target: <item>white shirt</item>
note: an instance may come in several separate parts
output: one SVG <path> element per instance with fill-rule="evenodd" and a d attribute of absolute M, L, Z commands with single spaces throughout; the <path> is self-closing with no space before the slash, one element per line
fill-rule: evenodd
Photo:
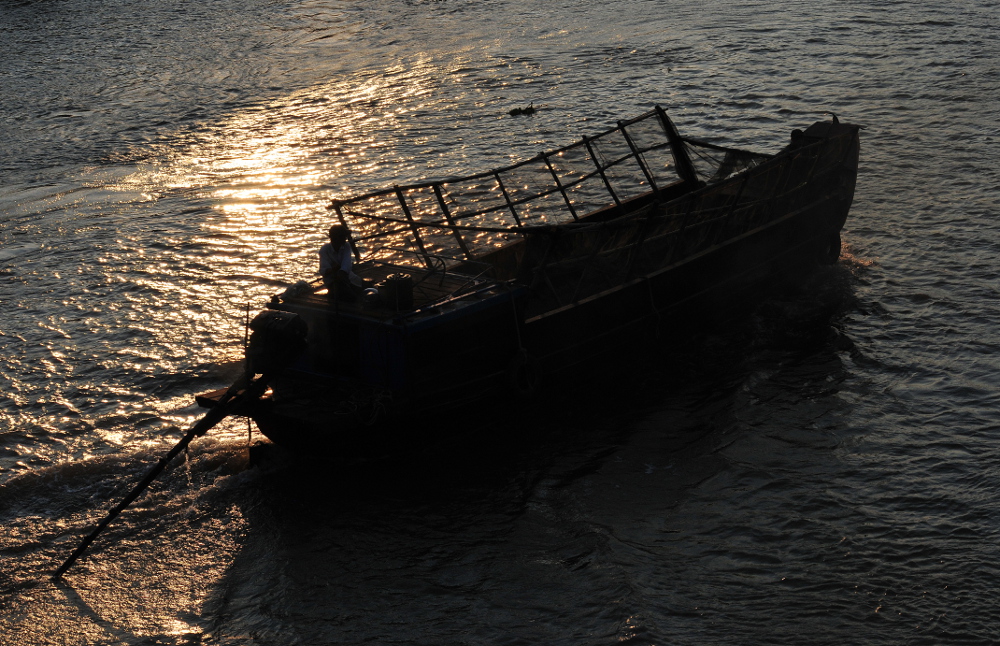
<path fill-rule="evenodd" d="M 319 249 L 320 264 L 319 270 L 322 275 L 329 269 L 344 271 L 352 284 L 359 285 L 363 282 L 360 277 L 352 272 L 353 260 L 353 255 L 349 243 L 344 242 L 338 250 L 333 247 L 332 243 L 326 243 Z"/>

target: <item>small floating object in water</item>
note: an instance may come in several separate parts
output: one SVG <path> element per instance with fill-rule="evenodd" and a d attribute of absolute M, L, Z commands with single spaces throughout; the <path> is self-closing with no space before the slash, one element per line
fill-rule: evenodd
<path fill-rule="evenodd" d="M 535 110 L 532 103 L 528 107 L 524 108 L 515 108 L 509 111 L 510 116 L 530 115 L 534 114 Z"/>

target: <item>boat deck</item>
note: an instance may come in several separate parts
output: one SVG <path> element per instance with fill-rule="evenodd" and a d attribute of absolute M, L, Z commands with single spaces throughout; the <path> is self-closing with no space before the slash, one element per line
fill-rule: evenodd
<path fill-rule="evenodd" d="M 327 308 L 335 304 L 340 313 L 379 317 L 391 316 L 403 311 L 417 310 L 483 286 L 491 281 L 482 277 L 450 271 L 432 270 L 416 267 L 374 262 L 370 263 L 365 262 L 356 266 L 355 271 L 364 281 L 366 288 L 382 285 L 390 276 L 402 274 L 409 275 L 412 281 L 412 306 L 398 309 L 389 303 L 383 302 L 375 307 L 368 305 L 361 298 L 354 302 L 336 301 L 330 298 L 327 288 L 321 284 L 314 285 L 310 291 L 282 299 L 285 304 L 322 308 Z"/>

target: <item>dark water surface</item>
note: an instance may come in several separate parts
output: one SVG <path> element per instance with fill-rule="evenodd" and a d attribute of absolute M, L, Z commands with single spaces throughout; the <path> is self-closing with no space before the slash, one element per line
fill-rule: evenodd
<path fill-rule="evenodd" d="M 0 14 L 0 644 L 46 644 L 1000 644 L 1000 426 L 997 413 L 1000 118 L 1000 45 L 995 2 L 726 2 L 324 1 L 1 1 Z M 469 432 L 411 455 L 348 466 L 328 459 L 304 466 L 266 452 L 263 467 L 247 467 L 246 425 L 232 420 L 202 439 L 99 539 L 59 586 L 46 579 L 82 536 L 198 416 L 192 393 L 228 384 L 240 364 L 244 307 L 313 272 L 331 195 L 488 168 L 597 132 L 656 104 L 664 105 L 684 134 L 771 152 L 826 110 L 865 127 L 858 190 L 840 263 L 763 305 L 752 317 L 682 353 L 663 349 L 592 396 L 506 428 L 470 419 Z M 538 113 L 511 119 L 507 110 L 533 103 Z"/>

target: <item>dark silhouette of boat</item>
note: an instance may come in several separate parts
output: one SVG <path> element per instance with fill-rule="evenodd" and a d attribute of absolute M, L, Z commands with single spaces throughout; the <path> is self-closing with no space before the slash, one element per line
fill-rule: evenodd
<path fill-rule="evenodd" d="M 375 440 L 389 443 L 430 428 L 460 411 L 492 406 L 502 409 L 545 397 L 548 386 L 602 378 L 586 368 L 602 357 L 614 359 L 623 344 L 642 344 L 652 330 L 678 338 L 700 322 L 718 320 L 774 283 L 839 259 L 840 235 L 853 199 L 859 156 L 859 127 L 831 119 L 792 132 L 791 141 L 776 154 L 753 153 L 680 136 L 660 107 L 605 132 L 505 168 L 464 177 L 391 188 L 333 201 L 331 209 L 350 232 L 356 272 L 369 288 L 351 303 L 331 296 L 321 282 L 301 283 L 278 296 L 252 321 L 246 368 L 250 376 L 267 375 L 271 390 L 241 405 L 236 413 L 251 417 L 270 440 L 297 450 L 318 451 Z M 213 407 L 223 390 L 197 396 L 201 406 Z"/>

